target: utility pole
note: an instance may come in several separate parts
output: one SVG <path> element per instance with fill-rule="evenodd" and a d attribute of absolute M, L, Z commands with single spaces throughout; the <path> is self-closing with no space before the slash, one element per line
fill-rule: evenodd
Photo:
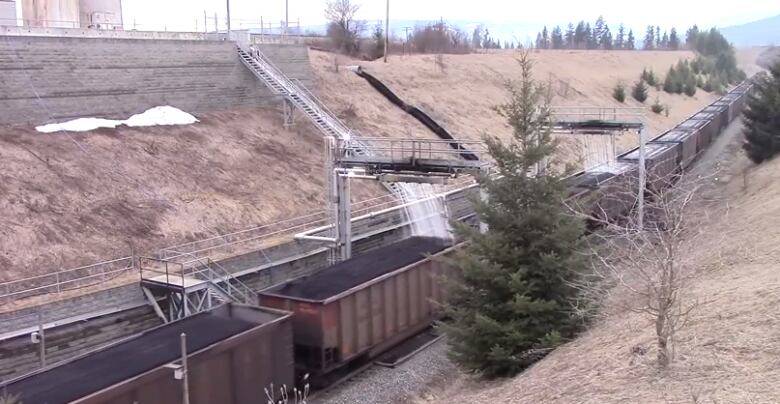
<path fill-rule="evenodd" d="M 289 19 L 289 0 L 285 0 L 285 22 L 284 35 L 286 36 L 288 35 Z"/>
<path fill-rule="evenodd" d="M 409 37 L 410 39 L 409 33 L 412 28 L 407 26 L 408 27 L 404 27 L 405 35 L 404 50 L 404 54 L 407 50 L 407 46 L 409 46 L 409 48 L 408 52 L 411 56 L 411 47 L 409 43 Z"/>
<path fill-rule="evenodd" d="M 204 34 L 206 34 L 208 33 L 207 26 L 207 13 L 205 9 L 204 12 Z"/>
<path fill-rule="evenodd" d="M 230 7 L 230 0 L 226 0 L 227 23 L 227 28 L 226 30 L 227 34 L 227 38 L 228 42 L 230 40 L 231 28 Z"/>
<path fill-rule="evenodd" d="M 640 142 L 639 151 L 639 179 L 638 202 L 638 214 L 637 225 L 640 232 L 644 230 L 644 204 L 646 181 L 645 141 L 644 130 L 644 124 L 639 131 Z"/>
<path fill-rule="evenodd" d="M 386 23 L 385 36 L 384 59 L 384 63 L 388 63 L 389 43 L 389 18 L 390 4 L 390 0 L 386 0 Z"/>
<path fill-rule="evenodd" d="M 182 384 L 183 404 L 189 404 L 190 402 L 189 398 L 188 379 L 187 352 L 186 334 L 182 332 L 180 336 L 181 340 L 181 358 Z"/>

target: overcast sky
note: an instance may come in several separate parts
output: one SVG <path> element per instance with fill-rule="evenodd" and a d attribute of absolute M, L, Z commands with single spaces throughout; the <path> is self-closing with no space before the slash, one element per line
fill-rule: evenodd
<path fill-rule="evenodd" d="M 531 26 L 564 24 L 569 21 L 593 21 L 602 14 L 613 29 L 621 22 L 636 29 L 652 24 L 668 29 L 674 26 L 682 30 L 695 23 L 702 27 L 717 26 L 722 27 L 739 24 L 780 14 L 780 0 L 741 0 L 729 3 L 739 5 L 725 7 L 725 0 L 656 0 L 639 2 L 635 0 L 558 0 L 543 2 L 512 0 L 484 0 L 470 1 L 448 0 L 391 0 L 391 20 L 436 20 L 440 18 L 471 22 L 500 23 L 515 22 Z M 212 19 L 216 11 L 224 22 L 225 10 L 225 0 L 123 0 L 125 27 L 131 27 L 134 20 L 139 29 L 146 28 L 153 29 L 166 27 L 170 30 L 194 30 L 197 18 L 199 29 L 203 28 L 203 10 Z M 233 25 L 237 27 L 261 20 L 278 22 L 284 19 L 285 0 L 230 0 Z M 300 19 L 302 25 L 318 25 L 323 23 L 324 0 L 289 0 L 289 12 L 291 23 Z M 385 0 L 356 0 L 361 6 L 359 18 L 369 20 L 384 19 Z M 652 5 L 646 10 L 639 5 Z"/>

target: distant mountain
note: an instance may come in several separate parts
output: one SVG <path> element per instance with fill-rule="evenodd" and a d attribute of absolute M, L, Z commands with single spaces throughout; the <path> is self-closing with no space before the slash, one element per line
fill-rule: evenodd
<path fill-rule="evenodd" d="M 765 46 L 768 45 L 780 45 L 780 15 L 760 20 L 737 26 L 727 27 L 720 30 L 726 38 L 730 41 L 737 47 Z"/>

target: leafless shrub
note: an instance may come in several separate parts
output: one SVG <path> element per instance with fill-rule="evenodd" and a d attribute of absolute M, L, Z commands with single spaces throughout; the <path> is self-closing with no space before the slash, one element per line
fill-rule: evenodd
<path fill-rule="evenodd" d="M 410 42 L 415 51 L 419 53 L 465 54 L 470 52 L 469 40 L 468 36 L 458 28 L 450 27 L 444 20 L 436 23 L 416 27 L 410 38 Z"/>
<path fill-rule="evenodd" d="M 308 380 L 309 374 L 305 375 L 303 380 L 305 383 L 303 389 L 293 388 L 292 392 L 292 402 L 290 396 L 290 392 L 285 384 L 279 388 L 280 397 L 279 395 L 278 399 L 275 395 L 275 390 L 273 384 L 271 384 L 270 388 L 265 388 L 264 391 L 266 395 L 267 404 L 307 404 L 308 397 L 310 390 Z"/>
<path fill-rule="evenodd" d="M 19 400 L 18 396 L 9 394 L 7 392 L 3 392 L 0 396 L 0 404 L 21 404 L 23 403 Z"/>
<path fill-rule="evenodd" d="M 634 212 L 621 222 L 606 219 L 614 201 L 601 202 L 585 214 L 590 221 L 598 222 L 602 227 L 587 239 L 588 251 L 594 261 L 590 273 L 584 275 L 584 281 L 578 285 L 587 304 L 582 306 L 592 309 L 592 302 L 607 302 L 646 316 L 652 322 L 656 336 L 657 362 L 662 367 L 667 366 L 674 356 L 675 334 L 687 324 L 691 314 L 702 304 L 690 294 L 691 283 L 703 273 L 687 253 L 701 242 L 704 235 L 699 229 L 708 218 L 708 210 L 697 197 L 708 178 L 677 177 L 657 178 L 649 173 L 643 225 L 639 226 L 638 213 Z M 622 195 L 628 200 L 637 200 L 635 195 Z"/>
<path fill-rule="evenodd" d="M 350 0 L 331 0 L 326 3 L 325 17 L 328 22 L 327 31 L 327 35 L 332 41 L 337 50 L 349 55 L 355 55 L 360 49 L 360 35 L 365 29 L 365 23 L 355 19 L 356 14 L 360 8 L 359 4 L 354 3 Z"/>

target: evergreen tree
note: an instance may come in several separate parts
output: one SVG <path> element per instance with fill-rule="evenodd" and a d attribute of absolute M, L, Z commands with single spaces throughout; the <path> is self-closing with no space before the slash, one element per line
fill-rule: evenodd
<path fill-rule="evenodd" d="M 608 26 L 606 26 L 603 33 L 601 37 L 600 47 L 603 49 L 608 50 L 612 50 L 613 48 L 613 38 L 610 30 Z"/>
<path fill-rule="evenodd" d="M 621 23 L 618 29 L 618 30 L 614 45 L 614 48 L 619 49 L 624 49 L 625 47 L 625 28 L 623 24 Z"/>
<path fill-rule="evenodd" d="M 686 47 L 691 50 L 696 49 L 698 40 L 699 33 L 699 29 L 697 25 L 694 25 L 686 31 Z"/>
<path fill-rule="evenodd" d="M 625 49 L 632 50 L 636 50 L 635 37 L 633 32 L 630 28 L 629 32 L 625 46 Z"/>
<path fill-rule="evenodd" d="M 599 16 L 595 23 L 592 34 L 594 42 L 599 46 L 602 42 L 602 38 L 607 28 L 607 26 L 603 16 Z"/>
<path fill-rule="evenodd" d="M 677 75 L 673 65 L 671 66 L 664 80 L 663 90 L 668 93 L 675 93 L 675 82 Z"/>
<path fill-rule="evenodd" d="M 673 27 L 671 30 L 669 37 L 669 48 L 672 50 L 679 50 L 680 48 L 680 39 L 676 30 L 677 29 Z"/>
<path fill-rule="evenodd" d="M 689 71 L 685 79 L 683 86 L 683 91 L 687 96 L 692 97 L 694 96 L 697 90 L 697 85 L 696 76 Z"/>
<path fill-rule="evenodd" d="M 589 49 L 595 49 L 598 45 L 596 40 L 593 34 L 593 31 L 589 23 L 586 23 L 585 28 L 585 34 L 584 34 L 586 42 L 586 48 Z"/>
<path fill-rule="evenodd" d="M 573 24 L 569 23 L 567 27 L 567 32 L 566 30 L 565 38 L 566 48 L 571 49 L 575 48 L 576 47 L 575 42 L 575 29 Z"/>
<path fill-rule="evenodd" d="M 657 49 L 661 49 L 662 47 L 662 36 L 661 31 L 659 26 L 656 26 L 655 30 L 655 34 L 654 37 L 656 41 L 655 48 Z"/>
<path fill-rule="evenodd" d="M 643 103 L 647 100 L 648 96 L 648 88 L 643 80 L 638 80 L 634 85 L 632 89 L 632 97 L 641 103 Z"/>
<path fill-rule="evenodd" d="M 743 113 L 745 141 L 743 147 L 749 157 L 754 163 L 759 164 L 774 157 L 780 150 L 780 61 L 777 61 L 770 69 L 770 75 L 763 74 L 755 79 L 755 93 L 749 96 L 746 109 Z"/>
<path fill-rule="evenodd" d="M 651 50 L 655 48 L 655 30 L 653 26 L 648 26 L 646 33 L 646 35 L 644 41 L 644 49 L 647 50 Z"/>
<path fill-rule="evenodd" d="M 664 49 L 668 49 L 670 48 L 669 43 L 670 41 L 669 36 L 667 32 L 664 32 L 661 41 L 661 48 Z"/>
<path fill-rule="evenodd" d="M 537 34 L 537 37 L 535 43 L 535 48 L 539 49 L 543 49 L 543 41 L 541 32 Z"/>
<path fill-rule="evenodd" d="M 554 49 L 563 49 L 564 47 L 564 40 L 562 31 L 560 27 L 556 26 L 552 31 L 551 37 L 552 47 Z"/>
<path fill-rule="evenodd" d="M 546 26 L 544 26 L 542 33 L 542 48 L 545 49 L 549 49 L 550 47 L 550 43 L 549 34 Z"/>
<path fill-rule="evenodd" d="M 584 21 L 580 21 L 577 25 L 575 29 L 574 36 L 574 48 L 583 49 L 587 48 L 588 38 L 589 33 L 586 34 L 586 29 Z"/>
<path fill-rule="evenodd" d="M 521 76 L 519 81 L 509 87 L 510 97 L 508 103 L 496 108 L 513 129 L 512 140 L 506 145 L 496 138 L 486 138 L 487 148 L 495 161 L 499 176 L 480 178 L 481 187 L 488 195 L 487 201 L 474 201 L 479 218 L 489 228 L 486 233 L 460 225 L 456 229 L 467 243 L 452 263 L 459 271 L 451 283 L 446 311 L 451 321 L 441 324 L 446 333 L 452 359 L 467 370 L 479 372 L 487 377 L 511 376 L 523 370 L 544 356 L 563 341 L 572 338 L 578 330 L 578 322 L 570 309 L 578 294 L 570 283 L 578 272 L 585 269 L 583 258 L 577 253 L 583 230 L 582 223 L 567 212 L 562 202 L 567 192 L 563 177 L 550 165 L 544 168 L 541 175 L 528 175 L 529 171 L 551 160 L 557 144 L 547 126 L 550 119 L 542 88 L 531 78 L 532 63 L 527 54 L 520 58 Z"/>

